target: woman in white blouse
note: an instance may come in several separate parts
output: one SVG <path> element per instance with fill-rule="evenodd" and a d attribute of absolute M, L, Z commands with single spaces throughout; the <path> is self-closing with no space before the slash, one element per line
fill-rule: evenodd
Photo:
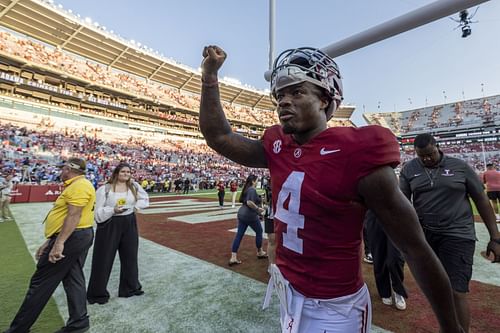
<path fill-rule="evenodd" d="M 121 265 L 118 297 L 128 297 L 141 295 L 144 293 L 138 278 L 138 235 L 135 210 L 143 209 L 149 206 L 149 199 L 147 193 L 135 182 L 131 178 L 131 167 L 127 164 L 121 163 L 114 170 L 110 180 L 96 191 L 95 218 L 97 225 L 93 253 L 91 273 L 87 293 L 87 299 L 90 304 L 104 304 L 108 302 L 110 296 L 107 290 L 107 285 L 116 253 L 119 252 L 120 264 Z"/>

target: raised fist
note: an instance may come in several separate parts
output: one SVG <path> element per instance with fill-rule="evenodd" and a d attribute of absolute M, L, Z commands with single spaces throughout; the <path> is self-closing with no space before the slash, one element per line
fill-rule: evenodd
<path fill-rule="evenodd" d="M 201 65 L 203 75 L 212 75 L 216 74 L 224 62 L 227 56 L 223 49 L 214 45 L 210 45 L 203 48 L 203 56 L 204 58 Z"/>

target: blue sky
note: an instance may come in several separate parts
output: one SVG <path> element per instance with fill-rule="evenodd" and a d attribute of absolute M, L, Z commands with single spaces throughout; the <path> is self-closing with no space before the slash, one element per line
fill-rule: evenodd
<path fill-rule="evenodd" d="M 472 35 L 464 40 L 459 29 L 453 30 L 457 24 L 446 18 L 336 58 L 343 76 L 345 102 L 357 106 L 352 120 L 359 125 L 365 124 L 361 113 L 399 111 L 460 100 L 500 94 L 500 44 L 497 39 L 500 28 L 500 1 L 492 0 L 481 5 L 474 19 L 480 21 L 472 26 Z M 200 67 L 202 47 L 208 44 L 217 44 L 226 50 L 228 58 L 220 74 L 229 77 L 263 90 L 269 86 L 262 76 L 268 65 L 268 0 L 222 0 L 214 1 L 192 0 L 145 0 L 139 1 L 117 0 L 54 0 L 65 8 L 97 22 L 125 38 L 135 40 L 193 68 Z M 276 0 L 276 52 L 289 48 L 305 46 L 323 47 L 434 1 L 428 0 L 386 0 L 382 1 L 338 0 L 333 1 L 321 0 Z"/>

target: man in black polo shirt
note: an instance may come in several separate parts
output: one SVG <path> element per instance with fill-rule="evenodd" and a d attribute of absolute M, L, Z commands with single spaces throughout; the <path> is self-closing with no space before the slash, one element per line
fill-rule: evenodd
<path fill-rule="evenodd" d="M 493 262 L 500 261 L 500 235 L 496 225 L 495 215 L 484 192 L 483 186 L 479 178 L 470 166 L 465 162 L 456 158 L 446 156 L 440 151 L 433 136 L 429 134 L 420 134 L 415 138 L 414 145 L 417 157 L 406 164 L 401 171 L 400 180 L 400 187 L 402 191 L 413 203 L 428 242 L 442 263 L 449 277 L 454 293 L 454 298 L 460 322 L 465 331 L 468 332 L 470 316 L 466 294 L 469 290 L 469 284 L 472 274 L 472 268 L 476 237 L 474 225 L 474 218 L 469 198 L 473 200 L 490 234 L 490 240 L 487 247 L 487 254 L 493 251 L 494 257 Z"/>

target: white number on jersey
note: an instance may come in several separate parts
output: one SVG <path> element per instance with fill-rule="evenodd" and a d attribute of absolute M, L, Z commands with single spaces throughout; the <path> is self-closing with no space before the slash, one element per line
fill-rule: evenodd
<path fill-rule="evenodd" d="M 295 252 L 302 254 L 303 252 L 303 240 L 298 237 L 298 229 L 304 229 L 304 215 L 299 214 L 301 189 L 304 178 L 304 172 L 292 171 L 283 184 L 278 196 L 277 200 L 275 217 L 287 225 L 286 231 L 283 235 L 283 246 Z M 284 203 L 289 198 L 288 210 L 284 208 Z"/>

